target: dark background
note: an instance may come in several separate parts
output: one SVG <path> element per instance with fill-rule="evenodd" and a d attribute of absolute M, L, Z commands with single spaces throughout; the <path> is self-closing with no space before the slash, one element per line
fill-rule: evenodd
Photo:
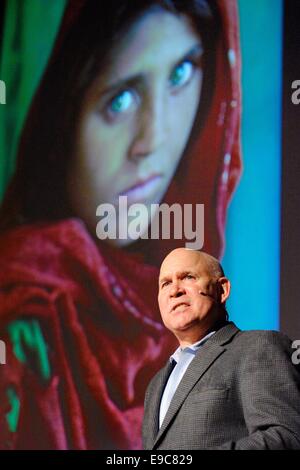
<path fill-rule="evenodd" d="M 291 100 L 292 90 L 291 85 L 294 80 L 300 80 L 300 0 L 286 0 L 284 6 L 284 31 L 283 84 L 283 118 L 282 141 L 282 169 L 281 232 L 281 310 L 281 330 L 288 334 L 292 339 L 300 339 L 300 218 L 300 105 L 294 105 Z"/>

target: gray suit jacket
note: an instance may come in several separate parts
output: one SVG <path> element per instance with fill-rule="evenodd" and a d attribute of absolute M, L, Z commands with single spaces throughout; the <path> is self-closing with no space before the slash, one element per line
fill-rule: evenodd
<path fill-rule="evenodd" d="M 158 430 L 160 399 L 171 369 L 170 361 L 156 374 L 148 386 L 145 399 L 145 409 L 143 427 L 143 447 L 147 449 L 300 449 L 300 371 L 292 362 L 291 357 L 294 350 L 288 337 L 275 331 L 241 331 L 230 321 L 215 333 L 199 350 L 188 368 L 175 393 L 161 428 Z"/>

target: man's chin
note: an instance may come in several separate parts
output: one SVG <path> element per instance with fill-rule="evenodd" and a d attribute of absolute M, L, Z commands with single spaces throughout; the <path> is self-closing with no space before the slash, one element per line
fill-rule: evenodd
<path fill-rule="evenodd" d="M 172 331 L 176 334 L 177 333 L 190 331 L 196 329 L 194 330 L 199 329 L 199 325 L 198 320 L 195 320 L 191 321 L 179 322 L 173 327 Z"/>

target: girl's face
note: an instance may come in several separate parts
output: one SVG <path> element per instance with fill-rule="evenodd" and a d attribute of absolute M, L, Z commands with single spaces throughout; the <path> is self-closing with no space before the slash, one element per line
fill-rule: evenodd
<path fill-rule="evenodd" d="M 95 216 L 97 206 L 104 203 L 111 203 L 116 209 L 118 226 L 118 204 L 120 196 L 127 196 L 128 206 L 134 203 L 143 203 L 150 214 L 150 205 L 160 203 L 165 194 L 186 146 L 194 121 L 199 103 L 202 80 L 201 59 L 203 50 L 201 40 L 188 17 L 176 15 L 162 10 L 155 10 L 147 12 L 134 23 L 125 34 L 119 44 L 112 50 L 106 68 L 95 81 L 85 96 L 80 114 L 74 148 L 75 153 L 68 180 L 68 188 L 72 207 L 75 213 L 85 221 L 91 231 L 95 232 L 99 218 Z M 110 241 L 118 246 L 130 243 L 133 239 L 121 240 L 116 239 Z M 126 223 L 123 213 L 121 223 Z M 148 226 L 149 218 L 143 222 Z"/>

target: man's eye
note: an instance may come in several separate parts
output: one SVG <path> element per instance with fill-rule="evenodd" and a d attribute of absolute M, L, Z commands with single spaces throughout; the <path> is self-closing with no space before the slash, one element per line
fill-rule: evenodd
<path fill-rule="evenodd" d="M 117 115 L 123 113 L 125 113 L 130 110 L 130 108 L 134 105 L 135 99 L 135 98 L 132 91 L 127 89 L 122 91 L 113 98 L 108 105 L 108 112 L 113 115 Z"/>
<path fill-rule="evenodd" d="M 167 281 L 163 283 L 161 287 L 163 287 L 161 288 L 165 287 L 171 283 L 168 281 Z"/>
<path fill-rule="evenodd" d="M 186 277 L 184 278 L 189 279 L 194 279 L 194 276 L 189 274 L 188 274 L 184 276 Z"/>
<path fill-rule="evenodd" d="M 170 79 L 170 83 L 173 88 L 179 88 L 185 85 L 189 82 L 192 77 L 194 70 L 194 65 L 191 61 L 185 60 L 174 68 L 171 74 Z"/>

